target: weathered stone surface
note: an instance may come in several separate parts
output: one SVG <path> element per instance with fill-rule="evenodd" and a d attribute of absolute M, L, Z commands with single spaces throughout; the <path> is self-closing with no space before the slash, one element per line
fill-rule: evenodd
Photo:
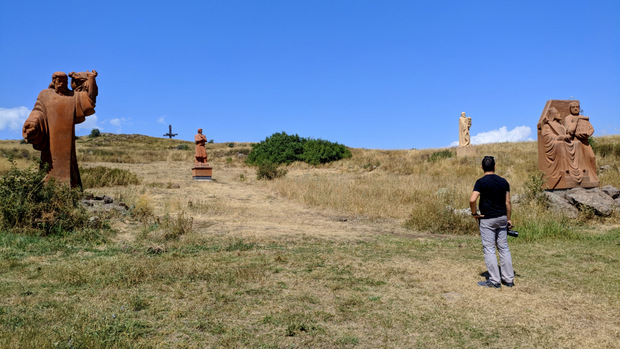
<path fill-rule="evenodd" d="M 469 130 L 472 124 L 471 117 L 466 117 L 466 116 L 465 112 L 462 112 L 460 117 L 459 120 L 459 146 L 462 147 L 468 147 L 471 145 L 470 142 L 470 134 Z"/>
<path fill-rule="evenodd" d="M 41 91 L 30 114 L 24 123 L 22 130 L 22 135 L 27 142 L 33 145 L 34 150 L 41 150 L 41 166 L 46 166 L 48 174 L 46 178 L 54 178 L 59 181 L 69 184 L 73 187 L 82 187 L 77 160 L 75 142 L 75 125 L 84 122 L 86 117 L 95 113 L 95 106 L 98 89 L 96 82 L 97 72 L 93 70 L 92 72 L 83 72 L 66 74 L 62 72 L 52 73 L 52 82 L 47 89 Z M 72 78 L 71 84 L 72 90 L 68 90 L 68 75 Z"/>
<path fill-rule="evenodd" d="M 538 157 L 539 169 L 545 173 L 547 178 L 545 186 L 548 189 L 593 188 L 601 185 L 596 173 L 597 168 L 594 153 L 588 140 L 594 131 L 588 117 L 580 115 L 580 106 L 579 101 L 571 100 L 548 100 L 537 125 L 538 149 Z"/>
<path fill-rule="evenodd" d="M 609 216 L 611 215 L 616 204 L 614 200 L 599 188 L 586 189 L 582 188 L 575 188 L 566 192 L 566 196 L 570 203 L 579 207 L 585 207 L 593 209 L 597 215 L 605 216 Z"/>
<path fill-rule="evenodd" d="M 599 170 L 601 171 L 599 172 L 603 172 L 608 171 L 612 169 L 611 165 L 602 165 L 604 166 L 600 166 Z"/>
<path fill-rule="evenodd" d="M 602 187 L 601 190 L 614 199 L 616 199 L 620 197 L 620 190 L 610 185 L 609 185 Z"/>
<path fill-rule="evenodd" d="M 573 219 L 577 218 L 579 214 L 579 211 L 565 199 L 562 192 L 558 193 L 550 192 L 545 190 L 544 195 L 546 196 L 549 206 L 549 210 Z"/>

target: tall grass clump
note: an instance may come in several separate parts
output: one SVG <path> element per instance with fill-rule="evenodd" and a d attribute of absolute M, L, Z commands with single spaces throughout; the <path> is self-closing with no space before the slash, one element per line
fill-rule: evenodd
<path fill-rule="evenodd" d="M 140 181 L 137 175 L 128 170 L 115 168 L 110 168 L 103 166 L 98 166 L 96 167 L 80 169 L 81 177 L 84 188 L 89 188 L 113 186 L 123 186 L 140 184 Z"/>
<path fill-rule="evenodd" d="M 474 219 L 467 213 L 464 214 L 457 211 L 451 206 L 452 198 L 455 194 L 449 190 L 437 192 L 433 194 L 429 193 L 423 194 L 412 208 L 411 214 L 407 219 L 404 224 L 406 228 L 433 233 L 446 234 L 456 234 L 461 235 L 470 234 L 474 234 L 478 231 L 478 227 Z"/>
<path fill-rule="evenodd" d="M 81 203 L 81 191 L 70 187 L 53 179 L 45 180 L 46 173 L 44 169 L 35 170 L 31 169 L 21 170 L 14 167 L 0 178 L 0 229 L 11 232 L 38 235 L 46 235 L 78 230 L 87 226 L 88 222 L 88 215 Z"/>
<path fill-rule="evenodd" d="M 247 158 L 246 162 L 253 165 L 258 165 L 262 163 L 287 164 L 297 161 L 302 161 L 314 165 L 322 164 L 342 159 L 351 157 L 351 151 L 343 145 L 323 140 L 317 139 L 303 138 L 298 135 L 289 135 L 284 132 L 279 133 L 275 133 L 259 143 L 252 145 L 252 149 Z"/>

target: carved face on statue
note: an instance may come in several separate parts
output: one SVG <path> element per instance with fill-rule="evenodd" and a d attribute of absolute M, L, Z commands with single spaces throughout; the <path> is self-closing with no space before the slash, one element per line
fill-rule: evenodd
<path fill-rule="evenodd" d="M 200 128 L 197 130 L 198 134 L 202 134 L 202 129 Z"/>
<path fill-rule="evenodd" d="M 580 104 L 577 102 L 572 102 L 574 103 L 570 103 L 570 113 L 573 115 L 579 115 L 580 111 Z"/>
<path fill-rule="evenodd" d="M 52 79 L 52 86 L 53 88 L 57 93 L 65 95 L 68 91 L 68 79 L 67 75 L 61 72 L 57 72 L 53 74 Z"/>
<path fill-rule="evenodd" d="M 466 117 L 466 113 L 464 112 L 462 112 L 461 115 L 462 118 Z"/>
<path fill-rule="evenodd" d="M 556 108 L 552 107 L 548 109 L 548 121 L 556 120 L 554 121 L 560 121 L 560 115 Z"/>

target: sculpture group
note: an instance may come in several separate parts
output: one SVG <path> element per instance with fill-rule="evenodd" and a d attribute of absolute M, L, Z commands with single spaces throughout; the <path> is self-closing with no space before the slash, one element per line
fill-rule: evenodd
<path fill-rule="evenodd" d="M 22 132 L 24 139 L 36 149 L 41 151 L 41 165 L 47 168 L 48 176 L 69 184 L 73 187 L 82 187 L 75 148 L 75 125 L 85 121 L 86 117 L 95 113 L 95 107 L 98 90 L 96 82 L 97 72 L 93 71 L 64 73 L 56 72 L 52 74 L 52 81 L 46 90 L 40 91 L 33 109 L 23 126 Z M 580 101 L 560 100 L 551 100 L 547 102 L 537 125 L 539 169 L 546 174 L 546 189 L 565 189 L 578 187 L 587 188 L 598 187 L 600 183 L 596 173 L 595 156 L 588 139 L 595 132 L 587 117 L 580 114 Z M 205 144 L 207 140 L 199 128 L 194 140 L 196 144 L 194 165 L 192 169 L 192 178 L 199 180 L 211 180 L 212 168 L 208 165 Z M 462 112 L 459 121 L 459 147 L 456 152 L 460 155 L 475 155 L 471 146 L 469 129 L 472 124 L 471 119 Z M 68 77 L 71 77 L 71 89 L 68 88 Z M 171 128 L 168 136 L 172 137 Z"/>
<path fill-rule="evenodd" d="M 599 187 L 600 183 L 596 173 L 595 156 L 588 139 L 595 132 L 587 116 L 580 115 L 580 101 L 562 100 L 550 100 L 546 104 L 537 126 L 538 144 L 538 157 L 539 169 L 546 174 L 546 189 L 565 189 L 578 187 L 587 188 Z"/>

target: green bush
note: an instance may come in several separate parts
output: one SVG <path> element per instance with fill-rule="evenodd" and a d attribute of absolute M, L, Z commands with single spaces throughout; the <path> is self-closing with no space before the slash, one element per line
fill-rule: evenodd
<path fill-rule="evenodd" d="M 278 164 L 268 162 L 264 162 L 259 164 L 256 172 L 258 180 L 265 179 L 270 180 L 282 177 L 286 175 L 288 171 L 285 169 L 280 169 Z"/>
<path fill-rule="evenodd" d="M 128 170 L 115 168 L 110 168 L 101 166 L 90 168 L 84 168 L 80 169 L 81 177 L 84 189 L 89 188 L 112 186 L 125 186 L 133 184 L 139 184 L 140 181 L 136 174 L 133 173 Z"/>
<path fill-rule="evenodd" d="M 351 152 L 343 145 L 324 140 L 316 139 L 303 138 L 298 135 L 289 135 L 284 132 L 279 133 L 275 133 L 260 143 L 252 145 L 252 150 L 248 155 L 246 162 L 255 165 L 259 165 L 263 163 L 280 164 L 289 164 L 296 161 L 303 161 L 315 165 L 329 162 L 351 157 Z"/>
<path fill-rule="evenodd" d="M 45 182 L 46 171 L 44 169 L 36 170 L 31 169 L 25 170 L 20 170 L 13 166 L 10 171 L 0 177 L 0 229 L 9 232 L 37 235 L 46 235 L 78 230 L 87 226 L 88 222 L 88 215 L 81 203 L 81 191 L 51 179 Z"/>
<path fill-rule="evenodd" d="M 101 134 L 99 129 L 97 128 L 93 128 L 95 129 L 92 129 L 90 134 L 89 137 L 91 138 L 95 138 L 100 136 Z"/>
<path fill-rule="evenodd" d="M 429 159 L 429 162 L 434 162 L 442 159 L 451 158 L 455 156 L 455 153 L 452 151 L 447 149 L 445 150 L 434 152 L 432 153 Z"/>

